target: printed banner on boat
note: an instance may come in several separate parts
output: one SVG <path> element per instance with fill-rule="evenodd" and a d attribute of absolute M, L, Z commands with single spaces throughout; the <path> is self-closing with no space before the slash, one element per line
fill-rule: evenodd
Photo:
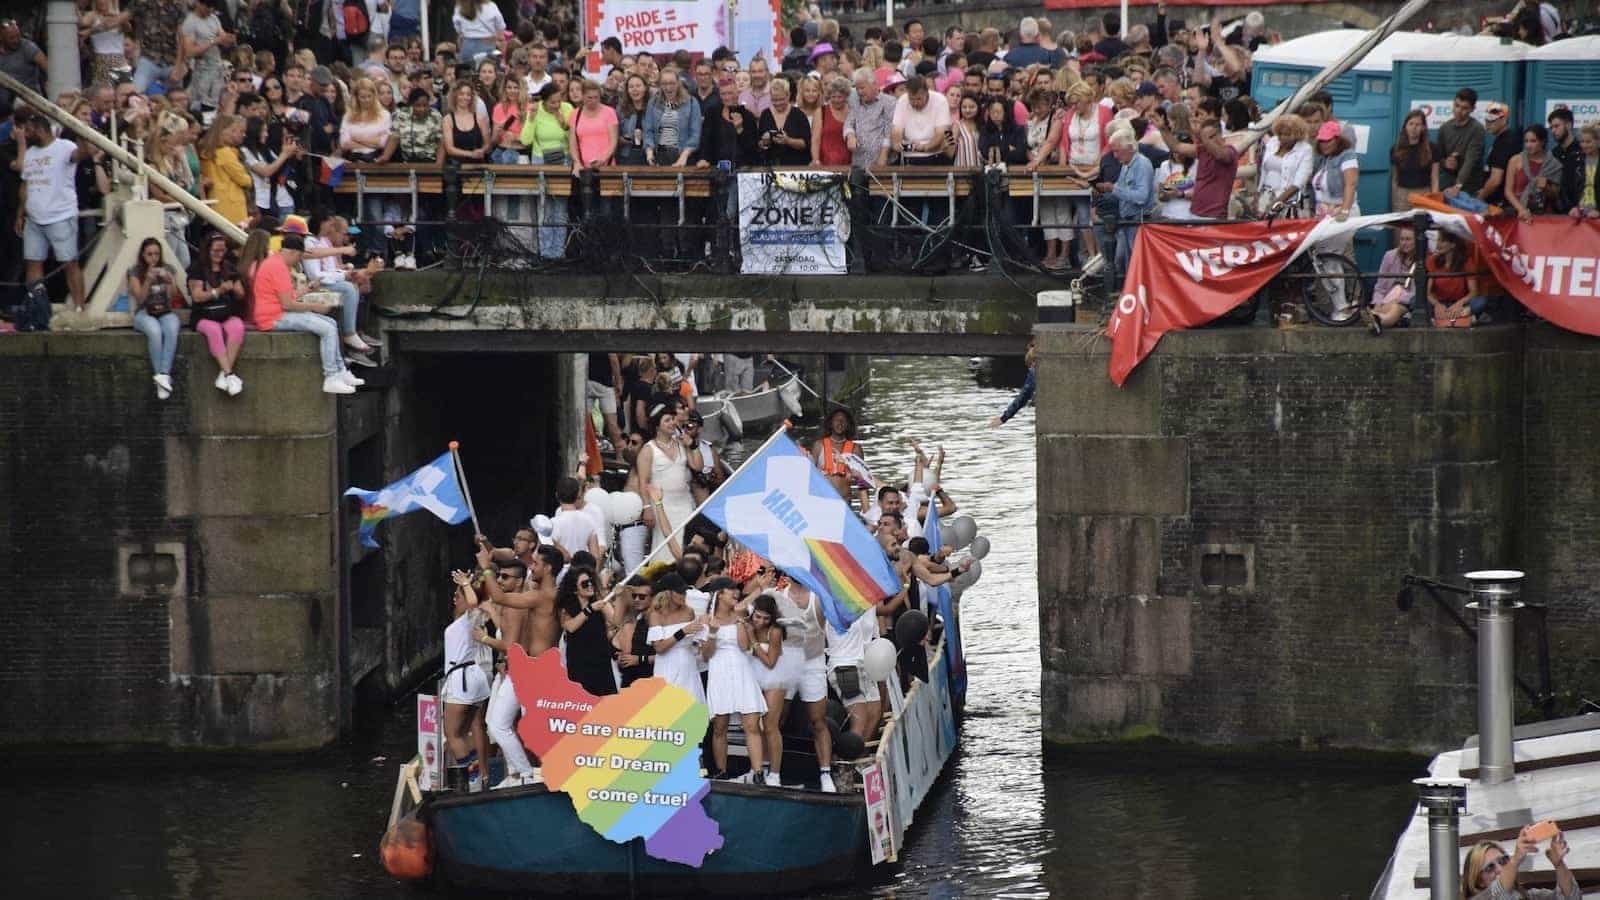
<path fill-rule="evenodd" d="M 882 768 L 875 762 L 861 771 L 863 790 L 866 803 L 871 861 L 875 864 L 881 863 L 894 853 L 889 816 L 887 790 Z"/>
<path fill-rule="evenodd" d="M 1482 257 L 1499 283 L 1534 314 L 1558 326 L 1579 333 L 1600 336 L 1600 222 L 1590 218 L 1577 223 L 1565 217 L 1546 216 L 1525 223 L 1511 216 L 1487 220 L 1479 216 L 1465 216 L 1465 220 Z"/>
<path fill-rule="evenodd" d="M 439 702 L 435 695 L 419 694 L 417 698 L 417 734 L 418 758 L 423 762 L 417 778 L 419 789 L 426 791 L 441 790 L 444 785 L 444 762 L 442 730 Z"/>
<path fill-rule="evenodd" d="M 718 47 L 727 43 L 727 6 L 725 0 L 587 0 L 585 11 L 587 46 L 595 47 L 607 38 L 615 37 L 621 42 L 625 56 L 643 53 L 666 55 L 681 49 L 708 56 Z"/>
<path fill-rule="evenodd" d="M 744 274 L 843 274 L 847 271 L 845 246 L 849 236 L 849 219 L 838 174 L 800 171 L 748 172 L 738 174 L 739 222 Z"/>
<path fill-rule="evenodd" d="M 703 805 L 711 787 L 700 771 L 699 746 L 709 722 L 707 708 L 686 691 L 660 678 L 642 678 L 612 696 L 596 697 L 568 678 L 558 647 L 530 659 L 520 646 L 513 645 L 507 659 L 513 689 L 524 710 L 516 731 L 526 747 L 540 758 L 542 778 L 548 790 L 566 792 L 580 820 L 609 840 L 621 843 L 642 837 L 649 856 L 697 868 L 725 842 L 720 830 Z"/>
<path fill-rule="evenodd" d="M 905 833 L 913 823 L 916 812 L 936 781 L 956 742 L 955 722 L 949 687 L 950 679 L 947 653 L 942 647 L 931 662 L 928 682 L 915 684 L 900 715 L 880 741 L 877 762 L 884 778 L 890 813 L 888 817 L 891 841 L 890 860 L 895 860 Z"/>

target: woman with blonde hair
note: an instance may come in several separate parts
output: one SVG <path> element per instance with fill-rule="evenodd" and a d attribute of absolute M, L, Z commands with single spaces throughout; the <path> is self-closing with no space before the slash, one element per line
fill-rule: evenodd
<path fill-rule="evenodd" d="M 704 704 L 706 697 L 699 673 L 696 645 L 705 633 L 708 625 L 686 605 L 687 582 L 673 571 L 655 581 L 648 620 L 648 640 L 655 655 L 653 675 L 687 692 L 695 701 Z"/>
<path fill-rule="evenodd" d="M 1098 173 L 1101 160 L 1109 150 L 1108 134 L 1113 112 L 1104 105 L 1095 102 L 1092 88 L 1085 82 L 1079 81 L 1067 90 L 1066 100 L 1069 105 L 1063 112 L 1059 138 L 1062 143 L 1062 160 L 1074 174 L 1086 183 L 1092 183 Z M 1090 225 L 1092 221 L 1092 201 L 1085 197 L 1055 202 L 1053 217 L 1062 224 L 1074 224 L 1080 227 L 1075 231 L 1059 232 L 1064 257 L 1067 243 L 1076 234 L 1079 241 L 1081 259 L 1086 261 L 1099 250 Z"/>
<path fill-rule="evenodd" d="M 795 107 L 807 117 L 812 135 L 820 128 L 821 113 L 823 105 L 823 86 L 820 77 L 808 77 L 800 78 L 795 94 Z"/>
<path fill-rule="evenodd" d="M 199 143 L 199 152 L 203 182 L 209 184 L 208 198 L 214 200 L 214 210 L 230 222 L 240 224 L 249 220 L 250 214 L 247 196 L 253 185 L 250 174 L 241 161 L 239 151 L 245 137 L 245 122 L 241 117 L 220 113 Z"/>
<path fill-rule="evenodd" d="M 379 91 L 373 79 L 362 77 L 355 80 L 351 87 L 351 101 L 341 120 L 338 144 L 345 157 L 354 162 L 376 162 L 387 146 L 391 132 L 391 115 L 378 103 Z M 399 200 L 384 198 L 378 195 L 369 195 L 366 210 L 361 211 L 367 223 L 383 223 L 383 235 L 393 237 L 396 228 L 392 223 L 403 220 L 404 212 Z"/>
<path fill-rule="evenodd" d="M 1521 862 L 1537 850 L 1539 842 L 1530 835 L 1531 826 L 1525 826 L 1518 835 L 1514 852 L 1508 856 L 1495 842 L 1483 841 L 1473 846 L 1464 860 L 1460 882 L 1461 900 L 1577 900 L 1581 900 L 1582 891 L 1565 860 L 1568 850 L 1566 839 L 1559 829 L 1550 840 L 1545 855 L 1555 869 L 1557 889 L 1520 888 L 1517 877 Z"/>
<path fill-rule="evenodd" d="M 89 83 L 113 83 L 114 72 L 129 67 L 125 55 L 123 30 L 130 18 L 130 14 L 120 10 L 118 0 L 95 0 L 91 10 L 81 15 L 79 21 L 80 28 L 87 31 L 89 45 L 93 52 L 91 63 Z"/>
<path fill-rule="evenodd" d="M 1263 141 L 1257 197 L 1257 213 L 1265 215 L 1274 208 L 1285 210 L 1292 216 L 1299 211 L 1299 200 L 1310 179 L 1314 162 L 1314 152 L 1309 140 L 1309 127 L 1303 118 L 1294 114 L 1285 114 L 1274 123 L 1271 134 Z"/>
<path fill-rule="evenodd" d="M 189 193 L 197 193 L 185 148 L 189 141 L 189 123 L 185 118 L 169 110 L 158 117 L 145 151 L 147 163 Z M 165 237 L 179 267 L 186 270 L 189 266 L 190 257 L 186 234 L 193 215 L 180 206 L 164 212 Z M 152 198 L 167 203 L 175 203 L 174 198 L 168 196 L 153 182 L 149 187 Z"/>
<path fill-rule="evenodd" d="M 1048 92 L 1035 88 L 1027 95 L 1027 103 L 1030 113 L 1027 128 L 1029 159 L 1024 171 L 1032 175 L 1041 165 L 1052 165 L 1061 142 L 1063 122 L 1054 112 L 1052 98 Z M 1042 265 L 1048 269 L 1058 268 L 1066 258 L 1066 245 L 1071 239 L 1071 231 L 1060 226 L 1070 223 L 1072 214 L 1067 202 L 1058 198 L 1040 198 L 1039 203 L 1039 220 L 1045 227 L 1042 234 L 1045 250 Z"/>
<path fill-rule="evenodd" d="M 495 49 L 498 36 L 506 29 L 506 22 L 494 0 L 457 0 L 452 17 L 452 23 L 459 40 L 458 58 L 464 62 L 471 62 Z"/>

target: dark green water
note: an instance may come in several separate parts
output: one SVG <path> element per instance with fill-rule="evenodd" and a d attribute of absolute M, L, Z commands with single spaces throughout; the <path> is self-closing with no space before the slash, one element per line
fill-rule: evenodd
<path fill-rule="evenodd" d="M 994 543 L 981 581 L 961 602 L 971 681 L 962 746 L 914 829 L 902 868 L 885 883 L 834 893 L 829 897 L 1365 898 L 1413 807 L 1412 771 L 1308 764 L 1293 766 L 1151 757 L 1044 758 L 1040 742 L 1032 411 L 1025 411 L 997 433 L 982 424 L 1008 402 L 1009 392 L 976 387 L 964 360 L 898 358 L 874 363 L 872 394 L 861 406 L 867 457 L 879 475 L 909 475 L 911 438 L 947 449 L 946 486 Z M 30 758 L 0 774 L 7 805 L 3 841 L 9 897 L 381 898 L 420 895 L 388 879 L 377 862 L 376 845 L 388 813 L 396 767 L 414 751 L 414 718 L 405 704 L 390 713 L 378 712 L 352 743 L 294 759 L 195 759 L 183 757 Z"/>

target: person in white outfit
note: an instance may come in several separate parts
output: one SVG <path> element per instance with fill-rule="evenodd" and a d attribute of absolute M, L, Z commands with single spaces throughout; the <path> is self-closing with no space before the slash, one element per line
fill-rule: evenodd
<path fill-rule="evenodd" d="M 777 595 L 778 606 L 785 629 L 800 644 L 802 656 L 797 694 L 800 701 L 806 704 L 820 775 L 820 790 L 831 793 L 837 790 L 831 777 L 832 744 L 827 715 L 828 688 L 823 617 L 817 597 L 797 581 L 780 585 Z M 758 571 L 757 578 L 762 577 L 766 571 Z"/>
<path fill-rule="evenodd" d="M 781 770 L 783 747 L 781 728 L 787 700 L 798 691 L 805 658 L 801 630 L 797 627 L 795 637 L 791 639 L 785 626 L 779 623 L 780 616 L 775 591 L 758 594 L 751 603 L 750 622 L 752 667 L 768 708 L 762 719 L 763 749 L 766 762 L 761 780 L 772 786 L 782 786 Z"/>
<path fill-rule="evenodd" d="M 707 583 L 706 590 L 713 597 L 707 639 L 702 643 L 701 654 L 709 663 L 706 699 L 712 727 L 711 750 L 716 769 L 713 778 L 728 778 L 728 724 L 730 715 L 738 715 L 744 732 L 751 771 L 738 780 L 763 784 L 763 744 L 760 719 L 768 710 L 750 655 L 753 642 L 749 625 L 735 609 L 740 597 L 737 583 L 726 577 L 717 577 Z"/>
<path fill-rule="evenodd" d="M 828 678 L 850 714 L 851 729 L 865 741 L 872 740 L 878 723 L 881 706 L 877 683 L 867 675 L 863 664 L 867 645 L 878 638 L 878 616 L 870 610 L 855 619 L 842 634 L 830 624 L 825 629 L 828 652 Z"/>
<path fill-rule="evenodd" d="M 474 639 L 474 631 L 482 627 L 486 614 L 478 608 L 471 582 L 463 577 L 456 580 L 457 588 L 452 597 L 453 620 L 444 632 L 445 671 L 440 692 L 444 705 L 446 742 L 453 764 L 467 767 L 469 792 L 481 790 L 484 781 L 482 763 L 487 757 L 487 734 L 485 722 L 485 704 L 490 695 L 488 673 L 492 664 L 492 652 Z"/>
<path fill-rule="evenodd" d="M 655 654 L 653 675 L 683 689 L 698 703 L 705 703 L 706 697 L 699 673 L 696 645 L 707 629 L 706 623 L 695 616 L 683 600 L 687 585 L 677 573 L 669 573 L 656 580 L 649 622 L 648 637 Z"/>
<path fill-rule="evenodd" d="M 673 556 L 668 545 L 670 527 L 682 527 L 687 525 L 696 507 L 693 499 L 688 458 L 692 444 L 688 436 L 678 427 L 676 410 L 664 405 L 659 405 L 650 411 L 651 440 L 637 453 L 636 468 L 641 496 L 651 505 L 655 521 L 652 533 L 651 557 L 653 561 L 671 560 Z M 659 488 L 661 495 L 659 500 L 652 498 L 651 487 Z M 671 526 L 663 529 L 662 510 Z"/>

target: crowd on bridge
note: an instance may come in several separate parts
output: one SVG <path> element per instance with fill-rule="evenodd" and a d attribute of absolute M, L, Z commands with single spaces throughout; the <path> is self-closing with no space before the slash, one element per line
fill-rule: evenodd
<path fill-rule="evenodd" d="M 699 360 L 595 353 L 590 381 L 624 404 L 626 440 L 618 448 L 627 480 L 613 488 L 635 499 L 631 505 L 596 499 L 597 480 L 586 456 L 556 487 L 554 513 L 535 516 L 501 547 L 479 534 L 472 569 L 454 571 L 453 618 L 445 633 L 445 733 L 451 761 L 472 791 L 484 788 L 491 743 L 499 745 L 505 772 L 495 789 L 539 783 L 541 771 L 515 733 L 521 707 L 505 672 L 504 656 L 515 643 L 531 657 L 559 646 L 569 677 L 595 696 L 611 695 L 642 677 L 661 677 L 707 705 L 711 720 L 702 766 L 711 777 L 834 793 L 844 762 L 864 756 L 890 711 L 891 681 L 928 678 L 928 652 L 944 626 L 927 592 L 958 578 L 969 563 L 954 564 L 946 550 L 932 551 L 923 530 L 932 507 L 947 518 L 957 505 L 938 483 L 944 460 L 942 448 L 931 458 L 917 447 L 907 484 L 882 483 L 873 490 L 839 459 L 862 456 L 851 411 L 837 407 L 811 442 L 812 458 L 874 535 L 900 586 L 843 628 L 823 613 L 818 597 L 699 514 L 697 507 L 731 472 L 703 438 L 683 367 L 703 371 Z M 881 636 L 896 644 L 896 668 L 887 677 L 867 648 Z M 638 395 L 630 385 L 656 372 L 658 360 L 665 370 L 660 388 Z M 747 767 L 730 748 L 731 724 L 741 733 Z M 785 774 L 786 738 L 788 759 L 805 759 L 804 771 Z"/>
<path fill-rule="evenodd" d="M 246 329 L 304 329 L 320 335 L 327 388 L 355 387 L 348 363 L 365 364 L 375 342 L 357 329 L 357 307 L 378 267 L 408 269 L 436 262 L 445 251 L 443 221 L 531 221 L 528 197 L 498 194 L 491 209 L 461 192 L 423 199 L 415 217 L 399 196 L 367 194 L 363 209 L 336 182 L 350 164 L 465 172 L 487 164 L 559 166 L 581 177 L 627 166 L 668 168 L 722 181 L 711 200 L 634 202 L 625 256 L 729 266 L 739 250 L 726 236 L 738 197 L 723 172 L 811 167 L 868 173 L 888 165 L 1060 173 L 1081 186 L 1075 194 L 1014 203 L 1005 214 L 1023 249 L 992 239 L 938 198 L 906 208 L 910 227 L 957 235 L 939 266 L 1022 265 L 1050 270 L 1079 269 L 1098 253 L 1112 266 L 1104 283 L 1116 287 L 1138 226 L 1145 221 L 1357 214 L 1355 136 L 1326 91 L 1277 120 L 1268 139 L 1241 154 L 1228 140 L 1262 115 L 1250 92 L 1253 52 L 1278 39 L 1259 11 L 1232 22 L 1179 18 L 1159 4 L 1151 21 L 1123 25 L 1115 12 L 1060 27 L 1041 15 L 969 33 L 955 26 L 931 34 L 918 19 L 855 33 L 816 10 L 801 9 L 782 53 L 743 61 L 725 47 L 705 56 L 626 54 L 617 40 L 579 48 L 571 3 L 456 1 L 449 39 L 424 47 L 414 0 L 80 0 L 84 88 L 51 98 L 96 131 L 138 149 L 146 161 L 226 219 L 265 236 L 213 267 L 211 228 L 179 206 L 166 212 L 164 268 L 189 274 L 216 303 L 215 319 L 195 315 L 219 364 L 218 389 L 239 386 L 230 362 Z M 1453 119 L 1431 136 L 1420 114 L 1409 116 L 1389 154 L 1395 208 L 1405 208 L 1414 192 L 1441 191 L 1464 209 L 1494 204 L 1520 214 L 1594 215 L 1600 133 L 1558 108 L 1543 122 L 1510 122 L 1506 108 L 1461 90 Z M 87 299 L 78 260 L 95 240 L 101 199 L 127 171 L 0 89 L 0 203 L 16 225 L 0 239 L 0 281 L 11 309 L 28 284 L 38 306 L 50 260 L 51 292 L 77 310 Z M 541 204 L 519 257 L 578 258 L 581 233 L 615 250 L 617 203 L 576 194 Z M 149 339 L 159 395 L 178 321 L 163 316 L 196 300 L 187 289 L 146 291 L 143 260 L 127 277 L 147 305 L 134 323 Z M 49 63 L 38 42 L 43 17 L 0 23 L 0 69 L 39 90 Z M 1427 300 L 1452 321 L 1485 308 L 1467 248 L 1425 248 L 1469 275 L 1438 279 Z M 1520 4 L 1517 16 L 1496 26 L 1534 45 L 1562 37 L 1564 25 L 1550 4 Z M 289 286 L 258 287 L 254 267 L 297 231 Z M 1403 277 L 1379 298 L 1389 305 L 1374 321 L 1403 322 L 1414 308 Z"/>

